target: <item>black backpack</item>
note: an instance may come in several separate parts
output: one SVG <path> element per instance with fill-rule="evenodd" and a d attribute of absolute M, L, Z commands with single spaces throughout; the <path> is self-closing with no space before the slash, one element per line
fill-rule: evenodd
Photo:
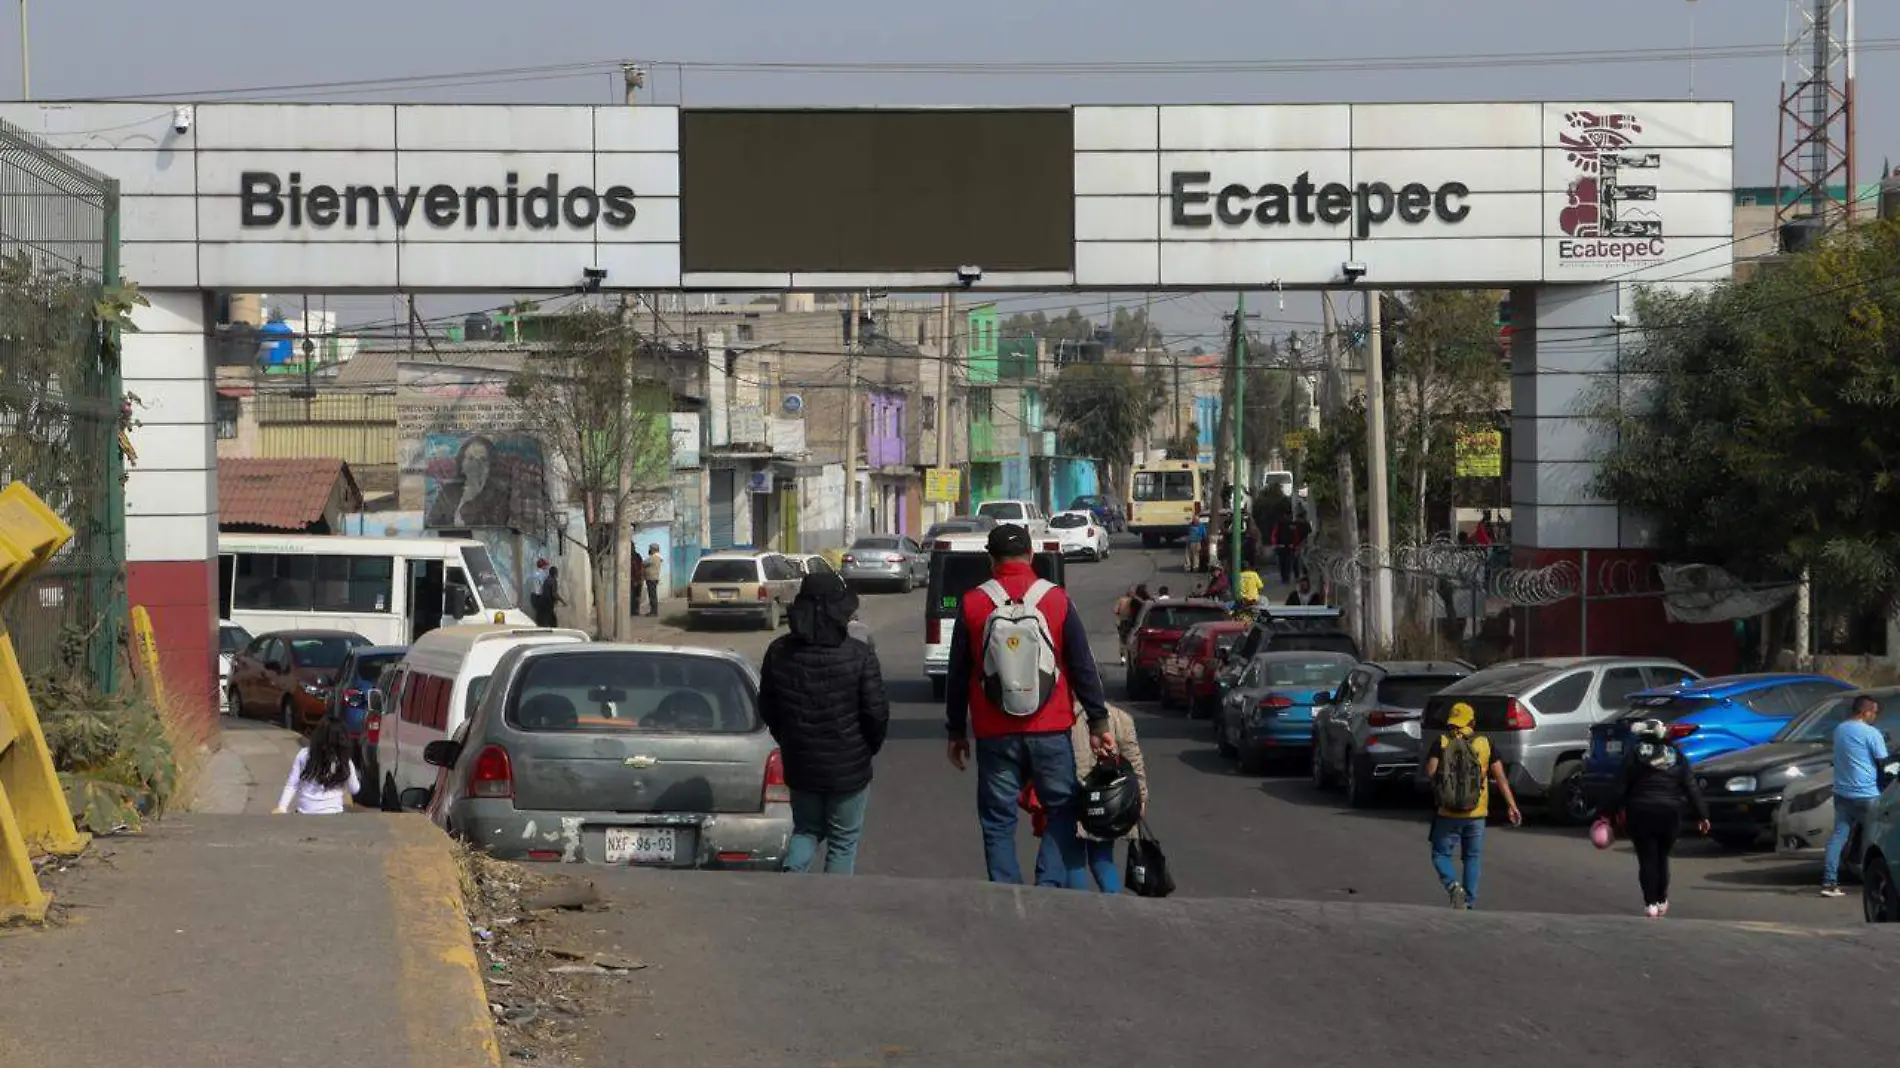
<path fill-rule="evenodd" d="M 1477 808 L 1485 797 L 1485 765 L 1479 754 L 1474 735 L 1455 731 L 1442 739 L 1442 753 L 1432 783 L 1437 804 L 1443 810 L 1453 812 L 1468 812 Z"/>

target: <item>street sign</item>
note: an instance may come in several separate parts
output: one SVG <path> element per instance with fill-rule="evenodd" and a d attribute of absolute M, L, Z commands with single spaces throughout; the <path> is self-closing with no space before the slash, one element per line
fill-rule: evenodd
<path fill-rule="evenodd" d="M 1502 474 L 1502 434 L 1497 428 L 1465 427 L 1460 429 L 1455 445 L 1455 473 L 1457 477 L 1497 478 Z"/>
<path fill-rule="evenodd" d="M 925 472 L 925 500 L 931 502 L 955 503 L 960 497 L 960 471 L 956 469 L 931 469 Z"/>
<path fill-rule="evenodd" d="M 1284 451 L 1295 452 L 1303 450 L 1306 446 L 1307 433 L 1303 430 L 1291 430 L 1284 435 L 1283 444 Z"/>

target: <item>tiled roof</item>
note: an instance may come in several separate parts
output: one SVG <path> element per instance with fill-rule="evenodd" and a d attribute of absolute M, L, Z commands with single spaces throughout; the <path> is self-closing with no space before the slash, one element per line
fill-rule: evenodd
<path fill-rule="evenodd" d="M 325 518 L 325 509 L 340 477 L 354 490 L 356 484 L 344 460 L 333 458 L 282 459 L 270 458 L 221 458 L 218 462 L 219 523 L 221 527 L 255 527 L 273 530 L 302 531 Z"/>

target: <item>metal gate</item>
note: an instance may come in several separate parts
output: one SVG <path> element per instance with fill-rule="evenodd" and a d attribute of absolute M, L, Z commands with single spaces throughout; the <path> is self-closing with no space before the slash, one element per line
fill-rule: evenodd
<path fill-rule="evenodd" d="M 733 505 L 735 476 L 736 472 L 730 468 L 716 468 L 710 471 L 710 487 L 707 505 L 709 520 L 709 545 L 712 550 L 729 549 L 735 545 L 734 533 L 735 519 Z"/>
<path fill-rule="evenodd" d="M 119 640 L 125 616 L 122 421 L 123 388 L 120 379 L 117 326 L 99 311 L 118 283 L 119 183 L 74 161 L 14 125 L 0 122 L 0 482 L 20 480 L 40 496 L 75 532 L 72 539 L 4 609 L 25 672 L 80 682 L 104 693 L 116 689 Z"/>

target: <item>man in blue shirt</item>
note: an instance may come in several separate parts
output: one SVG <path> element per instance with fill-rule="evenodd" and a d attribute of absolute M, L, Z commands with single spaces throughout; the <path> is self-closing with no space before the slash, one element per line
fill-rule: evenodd
<path fill-rule="evenodd" d="M 1833 783 L 1835 823 L 1825 854 L 1822 897 L 1844 897 L 1838 885 L 1838 872 L 1843 851 L 1854 830 L 1862 821 L 1879 795 L 1879 765 L 1888 755 L 1885 737 L 1872 726 L 1880 711 L 1879 702 L 1872 697 L 1864 695 L 1855 698 L 1850 716 L 1836 728 L 1833 743 Z"/>
<path fill-rule="evenodd" d="M 1184 570 L 1192 574 L 1204 570 L 1204 547 L 1207 535 L 1207 521 L 1204 515 L 1197 514 L 1191 522 L 1186 539 L 1186 552 L 1184 562 Z"/>

